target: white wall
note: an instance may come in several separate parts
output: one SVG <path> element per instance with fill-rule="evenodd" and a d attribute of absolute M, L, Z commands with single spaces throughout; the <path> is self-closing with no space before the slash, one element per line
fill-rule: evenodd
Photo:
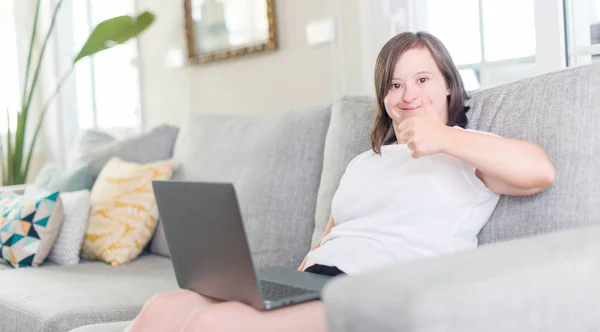
<path fill-rule="evenodd" d="M 182 1 L 138 0 L 138 10 L 150 10 L 157 14 L 157 21 L 140 39 L 141 91 L 144 127 L 149 128 L 164 122 L 181 125 L 189 113 L 217 112 L 222 113 L 258 113 L 282 111 L 293 108 L 307 107 L 333 102 L 338 93 L 335 81 L 335 68 L 333 59 L 334 43 L 310 48 L 306 43 L 305 26 L 309 21 L 332 17 L 332 0 L 275 0 L 279 47 L 277 51 L 201 65 L 174 69 L 166 67 L 165 58 L 168 50 L 176 48 L 186 51 Z"/>
<path fill-rule="evenodd" d="M 363 56 L 362 51 L 362 18 L 359 5 L 362 0 L 333 0 L 333 8 L 336 15 L 335 17 L 338 29 L 338 35 L 333 55 L 338 69 L 333 79 L 337 87 L 336 93 L 339 95 L 352 95 L 361 94 L 363 89 L 362 83 L 363 77 L 361 70 Z"/>

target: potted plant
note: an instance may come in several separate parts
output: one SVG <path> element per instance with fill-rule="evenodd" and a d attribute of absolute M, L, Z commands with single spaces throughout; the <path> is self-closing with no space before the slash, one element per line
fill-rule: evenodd
<path fill-rule="evenodd" d="M 32 98 L 36 90 L 40 69 L 48 41 L 53 31 L 59 10 L 64 0 L 59 0 L 53 11 L 49 28 L 41 45 L 40 51 L 34 68 L 32 63 L 33 53 L 38 25 L 39 13 L 41 0 L 37 0 L 29 45 L 24 82 L 22 90 L 21 108 L 17 115 L 17 125 L 15 133 L 10 131 L 9 111 L 6 115 L 8 131 L 6 144 L 3 148 L 5 161 L 3 172 L 3 185 L 11 185 L 24 184 L 27 178 L 35 145 L 48 108 L 50 104 L 74 69 L 78 61 L 120 44 L 124 43 L 138 36 L 154 22 L 155 15 L 146 11 L 134 17 L 125 15 L 111 18 L 100 23 L 95 27 L 79 52 L 74 58 L 70 67 L 58 81 L 53 93 L 43 105 L 40 111 L 30 144 L 26 147 L 25 140 L 29 133 L 27 125 L 32 105 Z"/>

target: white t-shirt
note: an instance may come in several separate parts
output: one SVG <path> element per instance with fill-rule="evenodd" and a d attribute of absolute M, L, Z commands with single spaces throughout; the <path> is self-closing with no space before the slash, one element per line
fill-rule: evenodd
<path fill-rule="evenodd" d="M 455 157 L 441 153 L 414 159 L 406 144 L 382 145 L 380 156 L 371 149 L 357 156 L 349 163 L 332 201 L 332 210 L 335 226 L 322 241 L 321 246 L 308 254 L 306 267 L 316 264 L 335 266 L 348 274 L 352 274 L 426 257 L 435 256 L 476 247 L 478 233 L 488 220 L 501 196 L 489 190 L 476 176 L 473 166 Z"/>

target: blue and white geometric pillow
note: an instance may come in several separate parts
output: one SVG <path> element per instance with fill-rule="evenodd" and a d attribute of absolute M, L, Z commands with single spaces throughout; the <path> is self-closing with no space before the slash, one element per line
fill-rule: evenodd
<path fill-rule="evenodd" d="M 63 211 L 62 202 L 57 191 L 47 195 L 43 195 L 32 199 L 26 199 L 22 196 L 12 193 L 0 193 L 0 262 L 4 262 L 16 268 L 32 266 L 36 267 L 43 263 L 55 241 L 63 220 Z"/>

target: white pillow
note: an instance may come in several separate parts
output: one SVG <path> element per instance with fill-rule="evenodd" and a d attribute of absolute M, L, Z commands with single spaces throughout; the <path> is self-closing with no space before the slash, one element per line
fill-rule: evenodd
<path fill-rule="evenodd" d="M 46 260 L 61 265 L 74 265 L 79 263 L 80 259 L 80 253 L 85 234 L 88 226 L 90 207 L 90 190 L 82 190 L 73 192 L 59 193 L 63 203 L 64 217 L 62 225 L 53 247 Z"/>

